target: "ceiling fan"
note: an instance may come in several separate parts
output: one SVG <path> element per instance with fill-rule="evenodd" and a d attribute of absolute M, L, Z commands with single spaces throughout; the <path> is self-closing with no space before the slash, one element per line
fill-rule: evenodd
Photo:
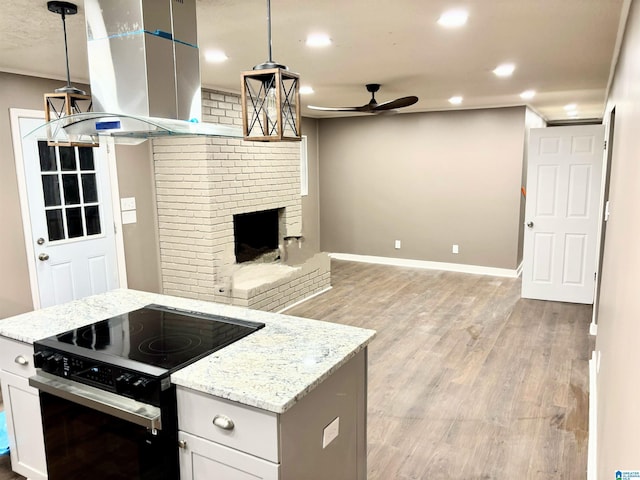
<path fill-rule="evenodd" d="M 401 97 L 394 100 L 381 103 L 376 103 L 375 94 L 380 88 L 381 84 L 367 84 L 366 87 L 367 91 L 371 93 L 371 100 L 366 105 L 351 107 L 325 107 L 308 105 L 310 109 L 323 111 L 344 112 L 380 113 L 389 112 L 389 111 L 410 106 L 418 102 L 418 97 L 414 96 Z"/>

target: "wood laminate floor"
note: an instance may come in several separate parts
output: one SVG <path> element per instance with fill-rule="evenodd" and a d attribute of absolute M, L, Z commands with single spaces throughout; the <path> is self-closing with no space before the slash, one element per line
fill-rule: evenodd
<path fill-rule="evenodd" d="M 521 280 L 474 275 L 334 261 L 332 265 L 333 290 L 289 310 L 288 314 L 376 329 L 378 333 L 369 348 L 368 480 L 415 479 L 433 480 L 446 479 L 582 479 L 586 477 L 588 423 L 588 359 L 594 343 L 588 333 L 592 306 L 520 299 Z"/>
<path fill-rule="evenodd" d="M 369 348 L 368 480 L 581 479 L 586 477 L 588 421 L 588 359 L 594 343 L 588 332 L 592 306 L 520 299 L 520 280 L 346 262 L 332 261 L 332 290 L 289 310 L 287 314 L 375 329 L 379 332 Z M 11 472 L 6 457 L 0 457 L 0 480 L 23 479 Z"/>

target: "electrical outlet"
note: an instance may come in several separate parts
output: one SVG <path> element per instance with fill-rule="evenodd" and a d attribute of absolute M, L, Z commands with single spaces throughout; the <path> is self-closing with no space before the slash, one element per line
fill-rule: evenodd
<path fill-rule="evenodd" d="M 453 244 L 452 247 L 452 253 L 454 254 L 458 254 L 459 252 L 459 245 L 455 244 Z"/>
<path fill-rule="evenodd" d="M 401 247 L 401 240 L 395 240 L 395 249 L 400 249 Z"/>

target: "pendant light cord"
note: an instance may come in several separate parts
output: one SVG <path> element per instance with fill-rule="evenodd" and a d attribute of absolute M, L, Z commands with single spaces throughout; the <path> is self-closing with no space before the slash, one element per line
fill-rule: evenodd
<path fill-rule="evenodd" d="M 272 44 L 271 23 L 271 15 L 270 0 L 267 0 L 267 12 L 268 34 L 268 54 L 269 52 L 268 58 L 269 63 L 273 63 L 272 56 Z"/>
<path fill-rule="evenodd" d="M 70 78 L 69 60 L 68 49 L 67 37 L 66 24 L 66 16 L 63 8 L 61 14 L 63 26 L 64 35 L 65 53 L 66 66 L 67 80 L 67 87 L 71 87 Z"/>

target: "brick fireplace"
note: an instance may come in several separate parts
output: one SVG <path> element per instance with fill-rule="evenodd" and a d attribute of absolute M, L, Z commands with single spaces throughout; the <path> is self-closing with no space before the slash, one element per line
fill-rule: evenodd
<path fill-rule="evenodd" d="M 165 294 L 216 301 L 272 311 L 279 310 L 330 287 L 329 257 L 320 253 L 300 265 L 286 265 L 287 248 L 296 248 L 302 233 L 302 207 L 300 193 L 300 144 L 296 142 L 278 143 L 257 143 L 228 138 L 168 137 L 153 140 L 162 283 Z M 238 96 L 203 91 L 203 121 L 222 123 L 236 123 L 240 121 Z M 249 234 L 268 231 L 264 246 L 253 246 L 241 239 L 251 250 L 266 250 L 251 261 L 237 261 L 238 246 L 235 233 Z"/>

